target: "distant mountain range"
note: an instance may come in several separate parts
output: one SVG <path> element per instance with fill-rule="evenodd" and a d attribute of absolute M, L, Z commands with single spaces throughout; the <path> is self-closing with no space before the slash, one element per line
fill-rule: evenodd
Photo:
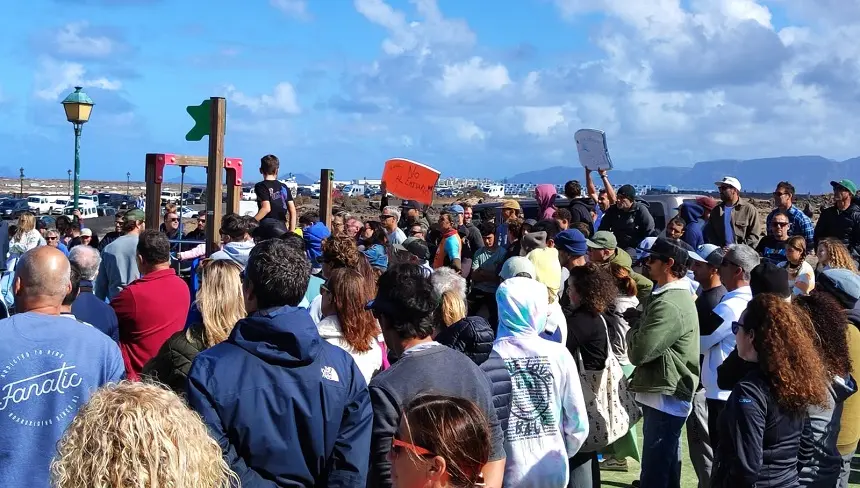
<path fill-rule="evenodd" d="M 304 174 L 292 174 L 296 179 L 297 184 L 302 185 L 309 185 L 315 183 L 318 178 L 314 178 Z M 193 186 L 205 186 L 207 181 L 203 180 L 202 182 L 192 182 L 192 181 L 187 174 L 184 182 L 186 186 L 192 185 Z M 175 178 L 164 179 L 165 183 L 178 184 L 180 183 L 180 177 L 173 177 Z M 256 173 L 253 181 L 248 181 L 246 177 L 246 183 L 254 183 L 261 180 L 259 173 Z M 291 174 L 285 174 L 278 177 L 281 179 L 287 179 Z M 0 176 L 8 176 L 3 173 L 4 167 L 0 167 Z"/>
<path fill-rule="evenodd" d="M 825 193 L 831 191 L 829 181 L 847 178 L 860 185 L 860 157 L 842 161 L 835 161 L 819 156 L 790 156 L 748 160 L 719 160 L 699 162 L 690 167 L 665 166 L 627 170 L 616 169 L 610 172 L 610 180 L 616 186 L 627 183 L 637 185 L 672 185 L 682 189 L 713 189 L 715 182 L 728 175 L 738 178 L 744 190 L 759 192 L 772 191 L 780 180 L 788 181 L 794 185 L 798 193 Z M 578 166 L 559 166 L 517 174 L 506 179 L 508 183 L 543 183 L 562 184 L 574 178 L 584 184 L 583 168 Z"/>

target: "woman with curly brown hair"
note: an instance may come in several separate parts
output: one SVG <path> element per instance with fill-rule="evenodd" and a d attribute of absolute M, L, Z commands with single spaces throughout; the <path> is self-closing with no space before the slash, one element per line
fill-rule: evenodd
<path fill-rule="evenodd" d="M 77 414 L 58 444 L 58 453 L 51 467 L 52 487 L 57 488 L 136 488 L 165 487 L 226 488 L 239 486 L 239 480 L 224 461 L 219 444 L 210 437 L 203 421 L 175 394 L 156 385 L 125 381 L 116 384 L 105 386 L 94 393 Z"/>
<path fill-rule="evenodd" d="M 847 327 L 848 319 L 839 302 L 829 294 L 813 292 L 811 296 L 801 296 L 796 298 L 794 303 L 808 314 L 814 327 L 813 339 L 829 374 L 832 379 L 828 392 L 828 404 L 826 408 L 814 407 L 809 410 L 804 426 L 798 456 L 800 487 L 830 488 L 837 486 L 842 464 L 842 457 L 837 447 L 837 441 L 841 426 L 841 421 L 845 399 L 856 393 L 856 384 L 850 374 L 852 366 L 848 344 Z"/>
<path fill-rule="evenodd" d="M 608 324 L 604 315 L 615 300 L 618 290 L 615 280 L 605 268 L 593 263 L 589 263 L 584 266 L 572 268 L 570 272 L 568 292 L 572 307 L 565 310 L 568 330 L 566 345 L 574 358 L 580 357 L 584 371 L 602 371 L 606 369 L 608 357 L 612 352 L 609 340 Z M 579 452 L 570 459 L 570 487 L 587 488 L 600 485 L 600 474 L 596 452 Z M 593 403 L 585 405 L 590 417 L 600 414 L 592 409 L 597 407 Z"/>
<path fill-rule="evenodd" d="M 840 240 L 832 238 L 828 238 L 819 242 L 817 249 L 818 264 L 817 269 L 822 271 L 829 269 L 846 269 L 854 272 L 858 272 L 858 268 L 847 247 Z"/>
<path fill-rule="evenodd" d="M 798 487 L 798 451 L 805 417 L 811 407 L 827 407 L 827 389 L 830 382 L 826 367 L 813 342 L 813 326 L 808 315 L 796 306 L 773 294 L 763 294 L 753 298 L 738 322 L 733 323 L 732 328 L 736 336 L 738 354 L 744 360 L 758 365 L 736 384 L 718 421 L 720 441 L 716 455 L 711 487 L 741 487 L 764 486 L 775 488 Z"/>

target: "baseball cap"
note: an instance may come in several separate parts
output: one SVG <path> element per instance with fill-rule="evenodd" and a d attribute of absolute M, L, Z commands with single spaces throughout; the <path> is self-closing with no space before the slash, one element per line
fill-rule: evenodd
<path fill-rule="evenodd" d="M 696 261 L 704 263 L 716 268 L 720 266 L 724 258 L 721 247 L 711 244 L 703 244 L 694 251 L 688 251 L 689 257 Z"/>
<path fill-rule="evenodd" d="M 728 185 L 736 189 L 737 191 L 741 192 L 741 184 L 737 178 L 730 176 L 724 176 L 721 181 L 714 182 L 717 187 L 724 185 Z"/>
<path fill-rule="evenodd" d="M 546 248 L 547 233 L 544 231 L 540 231 L 536 232 L 526 233 L 522 240 L 521 249 L 521 256 L 525 256 L 533 250 L 538 249 Z"/>
<path fill-rule="evenodd" d="M 93 237 L 93 233 L 92 230 L 88 228 L 83 228 L 85 229 L 81 229 L 81 236 Z"/>
<path fill-rule="evenodd" d="M 521 210 L 521 207 L 519 203 L 515 200 L 505 200 L 502 204 L 501 208 L 504 209 L 510 209 Z"/>
<path fill-rule="evenodd" d="M 713 210 L 717 206 L 717 202 L 714 198 L 707 196 L 703 196 L 696 198 L 696 203 L 697 203 L 707 210 Z"/>
<path fill-rule="evenodd" d="M 657 237 L 649 249 L 637 248 L 638 251 L 642 251 L 647 253 L 647 255 L 656 255 L 665 258 L 670 258 L 679 263 L 686 263 L 690 256 L 688 252 L 670 240 L 664 237 Z"/>
<path fill-rule="evenodd" d="M 403 200 L 401 203 L 400 207 L 403 209 L 413 209 L 420 210 L 421 208 L 419 203 L 413 200 Z"/>
<path fill-rule="evenodd" d="M 447 208 L 448 212 L 455 214 L 462 214 L 464 213 L 464 209 L 461 205 L 455 204 L 453 205 L 452 205 Z"/>
<path fill-rule="evenodd" d="M 754 267 L 750 274 L 750 286 L 753 297 L 763 293 L 773 293 L 785 298 L 791 296 L 792 292 L 789 286 L 788 273 L 786 269 L 770 262 L 766 261 Z"/>
<path fill-rule="evenodd" d="M 125 221 L 145 221 L 145 214 L 143 210 L 137 209 L 133 209 L 126 212 L 125 217 Z"/>
<path fill-rule="evenodd" d="M 538 223 L 537 220 L 533 219 L 526 219 L 523 223 L 525 224 L 533 227 Z"/>
<path fill-rule="evenodd" d="M 602 249 L 615 250 L 617 247 L 617 240 L 613 233 L 606 231 L 597 231 L 592 237 L 586 241 L 589 248 L 596 249 Z"/>
<path fill-rule="evenodd" d="M 576 257 L 583 256 L 587 253 L 587 244 L 584 235 L 577 229 L 568 229 L 557 234 L 555 240 L 555 247 L 560 250 L 562 250 Z"/>
<path fill-rule="evenodd" d="M 839 186 L 844 188 L 854 195 L 857 191 L 857 188 L 853 181 L 847 179 L 843 179 L 838 181 L 830 181 L 831 186 Z"/>
<path fill-rule="evenodd" d="M 403 241 L 403 243 L 399 245 L 395 245 L 395 248 L 401 248 L 406 251 L 415 256 L 422 261 L 427 261 L 429 258 L 429 249 L 425 241 L 414 237 L 409 237 Z"/>

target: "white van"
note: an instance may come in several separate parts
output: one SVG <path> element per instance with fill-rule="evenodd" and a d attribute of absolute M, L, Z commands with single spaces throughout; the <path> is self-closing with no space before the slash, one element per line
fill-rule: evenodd
<path fill-rule="evenodd" d="M 49 215 L 55 210 L 53 208 L 57 206 L 56 201 L 58 197 L 57 196 L 43 195 L 32 195 L 27 198 L 27 200 L 30 211 L 39 214 L 45 214 Z"/>
<path fill-rule="evenodd" d="M 486 185 L 481 188 L 481 191 L 489 197 L 494 198 L 504 198 L 505 194 L 504 186 L 500 185 Z"/>
<path fill-rule="evenodd" d="M 180 199 L 180 196 L 178 192 L 165 190 L 161 192 L 161 198 L 162 202 L 171 203 L 178 203 Z"/>
<path fill-rule="evenodd" d="M 365 190 L 365 185 L 352 184 L 346 186 L 341 190 L 344 197 L 353 197 L 364 196 Z"/>
<path fill-rule="evenodd" d="M 96 204 L 92 200 L 88 199 L 79 198 L 79 203 L 78 208 L 82 218 L 86 219 L 99 217 Z M 73 215 L 74 208 L 72 200 L 62 210 L 63 215 Z"/>

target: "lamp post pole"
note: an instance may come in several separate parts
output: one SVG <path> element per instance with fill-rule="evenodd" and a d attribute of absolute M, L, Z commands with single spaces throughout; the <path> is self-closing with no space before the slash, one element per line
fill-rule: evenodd
<path fill-rule="evenodd" d="M 74 173 L 73 200 L 73 206 L 74 210 L 79 210 L 80 178 L 80 140 L 82 129 L 82 124 L 76 123 L 74 127 L 75 136 Z"/>
<path fill-rule="evenodd" d="M 67 173 L 68 173 L 68 193 L 70 196 L 72 192 L 71 189 L 71 181 L 72 171 L 70 168 Z"/>
<path fill-rule="evenodd" d="M 130 172 L 127 172 L 127 196 L 130 195 Z"/>
<path fill-rule="evenodd" d="M 19 169 L 20 173 L 20 197 L 23 198 L 24 194 L 23 190 L 24 174 L 24 168 L 22 167 Z"/>

